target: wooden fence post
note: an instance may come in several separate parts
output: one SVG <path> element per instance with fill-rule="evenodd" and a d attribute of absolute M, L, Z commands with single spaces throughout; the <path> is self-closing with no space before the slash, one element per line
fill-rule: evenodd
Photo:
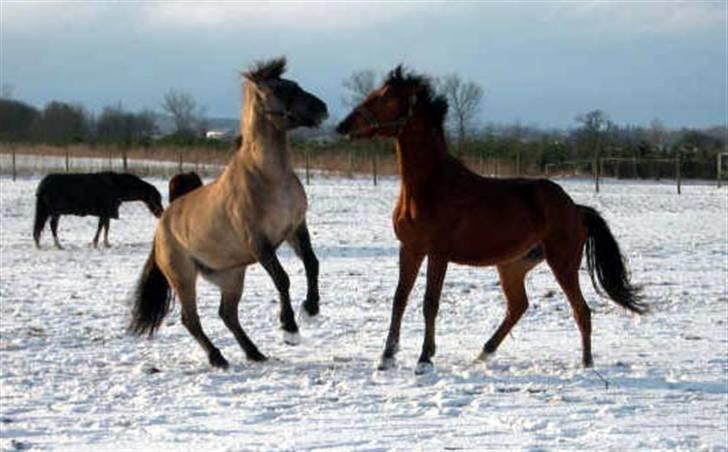
<path fill-rule="evenodd" d="M 680 151 L 678 150 L 677 149 L 675 157 L 676 173 L 677 193 L 681 195 L 681 160 Z"/>
<path fill-rule="evenodd" d="M 376 186 L 377 184 L 377 169 L 378 161 L 376 149 L 374 150 L 372 157 L 372 161 L 373 181 L 373 185 Z"/>
<path fill-rule="evenodd" d="M 125 172 L 127 172 L 128 168 L 128 160 L 127 149 L 125 146 L 122 150 L 123 170 Z"/>
<path fill-rule="evenodd" d="M 181 149 L 182 148 L 178 149 L 178 172 L 181 173 L 183 172 L 183 154 Z"/>
<path fill-rule="evenodd" d="M 65 171 L 68 173 L 70 171 L 70 167 L 69 154 L 68 147 L 66 147 L 64 148 L 65 154 Z"/>
<path fill-rule="evenodd" d="M 16 173 L 17 175 L 16 166 L 16 151 L 15 146 L 11 146 L 12 160 L 12 181 L 16 181 Z"/>
<path fill-rule="evenodd" d="M 600 161 L 599 157 L 596 157 L 593 161 L 593 166 L 592 171 L 593 169 L 593 175 L 595 183 L 595 193 L 599 193 L 600 189 L 599 185 L 600 171 Z"/>
<path fill-rule="evenodd" d="M 716 157 L 717 157 L 717 187 L 720 188 L 722 184 L 722 154 L 719 152 Z"/>
<path fill-rule="evenodd" d="M 310 153 L 308 147 L 306 147 L 305 150 L 305 169 L 306 185 L 310 185 Z"/>

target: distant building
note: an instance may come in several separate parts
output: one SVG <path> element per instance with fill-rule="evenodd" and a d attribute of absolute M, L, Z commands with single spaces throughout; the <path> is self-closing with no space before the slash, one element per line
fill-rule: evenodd
<path fill-rule="evenodd" d="M 208 130 L 205 134 L 205 138 L 209 140 L 228 141 L 232 141 L 234 138 L 234 131 L 230 129 L 224 130 Z"/>

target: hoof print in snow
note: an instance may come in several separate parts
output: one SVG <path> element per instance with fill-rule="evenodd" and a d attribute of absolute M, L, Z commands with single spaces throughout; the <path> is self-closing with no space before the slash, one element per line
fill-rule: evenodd
<path fill-rule="evenodd" d="M 150 375 L 158 373 L 162 372 L 161 371 L 160 369 L 154 366 L 150 366 L 145 368 L 144 367 L 143 372 L 146 374 Z"/>

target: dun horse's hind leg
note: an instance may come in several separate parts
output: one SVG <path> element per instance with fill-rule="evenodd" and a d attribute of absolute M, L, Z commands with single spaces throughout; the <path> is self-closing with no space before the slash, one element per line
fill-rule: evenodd
<path fill-rule="evenodd" d="M 433 367 L 431 357 L 435 355 L 436 350 L 435 335 L 435 327 L 436 319 L 439 308 L 439 302 L 448 263 L 446 259 L 442 259 L 431 255 L 428 256 L 427 279 L 426 289 L 423 304 L 423 311 L 425 322 L 425 332 L 422 350 L 415 372 L 417 374 L 422 374 L 431 371 Z"/>
<path fill-rule="evenodd" d="M 193 281 L 192 285 L 178 285 L 175 289 L 179 298 L 181 306 L 181 317 L 182 323 L 205 351 L 208 356 L 209 363 L 214 367 L 225 369 L 229 366 L 227 361 L 206 335 L 202 329 L 196 306 L 196 292 Z"/>
<path fill-rule="evenodd" d="M 58 249 L 63 249 L 58 239 L 57 232 L 60 215 L 53 215 L 51 218 L 50 224 L 53 237 L 55 245 Z"/>
<path fill-rule="evenodd" d="M 483 350 L 477 359 L 485 361 L 496 351 L 500 344 L 519 320 L 528 308 L 528 299 L 525 289 L 524 280 L 527 273 L 541 261 L 541 259 L 534 259 L 524 258 L 513 262 L 497 265 L 501 286 L 507 301 L 506 316 L 496 331 L 484 345 Z"/>
<path fill-rule="evenodd" d="M 307 280 L 307 296 L 303 306 L 305 310 L 309 315 L 314 316 L 318 314 L 319 310 L 319 290 L 318 285 L 319 263 L 312 248 L 309 232 L 305 220 L 294 232 L 288 240 L 289 245 L 291 246 L 298 257 L 302 259 L 305 269 Z"/>
<path fill-rule="evenodd" d="M 399 348 L 400 329 L 403 315 L 407 304 L 408 298 L 416 279 L 420 267 L 424 258 L 424 255 L 415 254 L 406 250 L 404 247 L 400 247 L 399 262 L 399 281 L 395 292 L 391 315 L 389 331 L 386 342 L 385 348 L 378 369 L 385 370 L 394 366 L 395 362 L 394 358 Z"/>
<path fill-rule="evenodd" d="M 561 244 L 546 247 L 547 261 L 566 296 L 572 308 L 574 318 L 581 333 L 583 354 L 582 362 L 585 367 L 591 367 L 593 363 L 591 348 L 591 311 L 584 298 L 580 288 L 578 271 L 582 257 L 583 247 L 583 240 L 576 250 L 574 246 L 569 244 Z"/>
<path fill-rule="evenodd" d="M 248 360 L 255 361 L 263 361 L 267 359 L 258 349 L 254 343 L 249 338 L 241 327 L 239 321 L 238 305 L 242 294 L 244 281 L 245 269 L 240 270 L 234 270 L 220 285 L 222 293 L 219 314 L 228 328 L 234 335 L 236 339 L 246 354 Z"/>
<path fill-rule="evenodd" d="M 295 315 L 291 305 L 289 290 L 290 286 L 290 280 L 286 272 L 281 265 L 276 255 L 273 247 L 265 240 L 261 240 L 257 247 L 257 252 L 258 260 L 272 279 L 279 293 L 281 306 L 280 317 L 281 326 L 284 331 L 284 342 L 290 345 L 297 345 L 300 341 L 298 333 L 298 327 L 295 320 Z"/>

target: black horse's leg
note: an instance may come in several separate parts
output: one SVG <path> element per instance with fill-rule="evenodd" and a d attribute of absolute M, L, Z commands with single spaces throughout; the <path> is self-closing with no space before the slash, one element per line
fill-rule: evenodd
<path fill-rule="evenodd" d="M 110 218 L 108 217 L 104 217 L 104 244 L 107 248 L 111 246 L 108 239 L 110 223 Z"/>
<path fill-rule="evenodd" d="M 51 218 L 50 224 L 53 237 L 54 241 L 55 244 L 58 249 L 63 249 L 58 239 L 57 231 L 60 215 L 53 215 Z"/>
<path fill-rule="evenodd" d="M 400 247 L 399 264 L 399 279 L 394 298 L 389 330 L 384 351 L 378 369 L 385 370 L 394 366 L 394 357 L 398 350 L 399 346 L 400 330 L 402 319 L 406 306 L 409 295 L 412 289 L 422 262 L 425 256 L 407 251 L 404 247 Z"/>
<path fill-rule="evenodd" d="M 319 310 L 319 290 L 318 286 L 319 266 L 318 260 L 312 248 L 309 232 L 305 220 L 294 232 L 294 233 L 287 241 L 297 255 L 303 262 L 305 269 L 307 280 L 307 296 L 303 306 L 305 310 L 309 315 L 314 316 L 318 314 Z"/>
<path fill-rule="evenodd" d="M 97 248 L 98 244 L 98 240 L 102 229 L 104 224 L 104 221 L 102 216 L 100 216 L 99 219 L 98 223 L 97 230 L 94 237 L 92 242 L 94 247 Z"/>
<path fill-rule="evenodd" d="M 260 238 L 255 245 L 255 251 L 259 261 L 269 275 L 272 279 L 279 293 L 281 306 L 280 317 L 281 326 L 284 331 L 284 342 L 290 345 L 297 345 L 300 340 L 298 336 L 298 327 L 295 319 L 295 315 L 291 305 L 289 292 L 290 284 L 290 280 L 286 272 L 281 265 L 276 255 L 273 246 L 265 238 Z"/>
<path fill-rule="evenodd" d="M 234 271 L 227 276 L 224 282 L 220 285 L 222 293 L 219 314 L 225 324 L 234 335 L 237 341 L 244 351 L 248 360 L 255 361 L 265 361 L 267 358 L 258 349 L 255 344 L 251 341 L 242 328 L 239 321 L 238 307 L 243 288 L 245 269 L 238 271 Z"/>
<path fill-rule="evenodd" d="M 431 357 L 435 355 L 436 350 L 435 337 L 435 327 L 436 319 L 439 308 L 439 302 L 443 284 L 448 264 L 447 260 L 436 256 L 428 255 L 427 278 L 427 282 L 423 305 L 423 311 L 425 323 L 425 332 L 422 350 L 415 372 L 418 374 L 423 374 L 431 371 L 433 367 Z"/>

